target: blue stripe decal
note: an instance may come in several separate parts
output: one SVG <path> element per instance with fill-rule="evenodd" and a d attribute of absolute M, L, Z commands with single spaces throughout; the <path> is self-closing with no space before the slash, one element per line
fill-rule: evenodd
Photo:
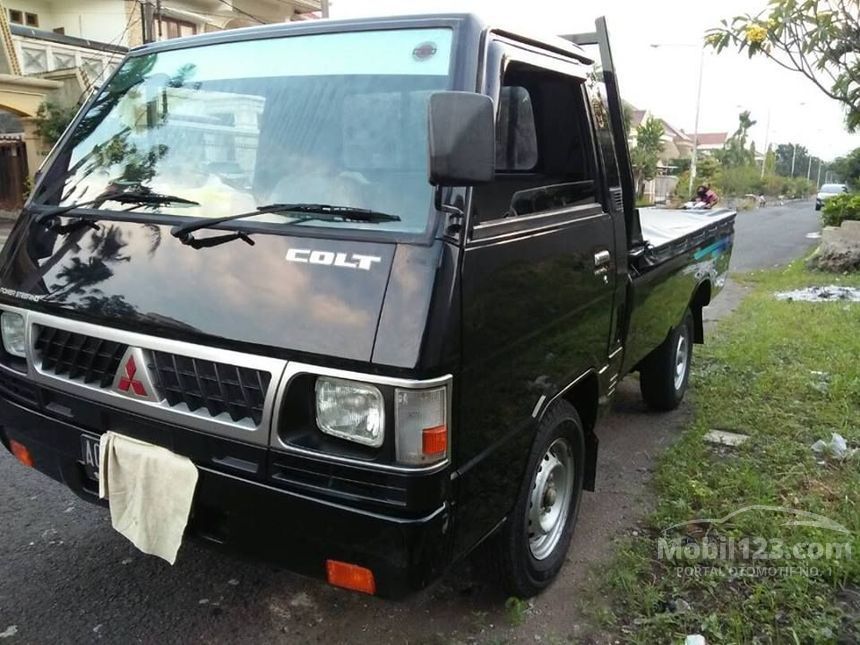
<path fill-rule="evenodd" d="M 729 241 L 729 237 L 724 237 L 712 244 L 695 252 L 693 258 L 698 260 L 711 255 L 719 255 L 727 248 Z"/>

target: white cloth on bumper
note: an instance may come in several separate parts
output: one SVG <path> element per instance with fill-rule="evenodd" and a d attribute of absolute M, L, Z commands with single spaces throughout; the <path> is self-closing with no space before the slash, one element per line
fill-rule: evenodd
<path fill-rule="evenodd" d="M 112 432 L 105 432 L 100 439 L 99 497 L 109 499 L 112 526 L 143 552 L 160 557 L 173 564 L 180 546 L 188 519 L 198 476 L 197 469 L 191 461 L 166 449 Z"/>

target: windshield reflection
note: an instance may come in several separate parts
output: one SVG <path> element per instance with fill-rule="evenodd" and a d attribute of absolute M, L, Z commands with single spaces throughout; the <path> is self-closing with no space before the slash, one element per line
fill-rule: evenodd
<path fill-rule="evenodd" d="M 38 201 L 47 204 L 66 204 L 93 198 L 110 191 L 145 188 L 157 193 L 181 195 L 201 205 L 187 209 L 167 205 L 147 208 L 152 212 L 187 217 L 222 217 L 270 203 L 330 203 L 399 215 L 402 221 L 369 226 L 357 222 L 313 224 L 421 232 L 427 227 L 431 190 L 427 180 L 426 113 L 430 93 L 449 88 L 451 29 L 419 29 L 376 32 L 330 34 L 228 43 L 168 51 L 129 58 L 89 108 L 51 168 Z M 256 221 L 284 222 L 284 214 L 268 214 L 255 217 Z M 236 61 L 266 61 L 262 64 L 240 64 Z"/>

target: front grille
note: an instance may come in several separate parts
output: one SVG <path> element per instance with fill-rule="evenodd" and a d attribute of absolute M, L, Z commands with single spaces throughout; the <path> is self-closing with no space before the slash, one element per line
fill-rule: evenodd
<path fill-rule="evenodd" d="M 171 406 L 184 404 L 193 412 L 205 408 L 212 417 L 226 413 L 234 422 L 250 418 L 256 426 L 261 422 L 265 398 L 271 377 L 269 372 L 187 357 L 156 351 L 151 353 L 153 361 L 151 366 L 156 387 Z"/>
<path fill-rule="evenodd" d="M 260 425 L 266 395 L 271 378 L 270 372 L 162 352 L 145 350 L 149 357 L 148 365 L 157 391 L 171 408 L 184 404 L 192 414 L 204 410 L 213 417 L 225 414 L 234 422 L 250 419 L 256 425 Z M 106 390 L 112 386 L 121 361 L 129 345 L 52 327 L 36 325 L 34 329 L 35 339 L 35 353 L 42 372 Z"/>
<path fill-rule="evenodd" d="M 127 349 L 127 345 L 47 326 L 35 326 L 34 330 L 36 337 L 35 348 L 37 358 L 41 360 L 41 368 L 44 372 L 104 388 L 110 387 L 113 381 L 121 359 Z"/>

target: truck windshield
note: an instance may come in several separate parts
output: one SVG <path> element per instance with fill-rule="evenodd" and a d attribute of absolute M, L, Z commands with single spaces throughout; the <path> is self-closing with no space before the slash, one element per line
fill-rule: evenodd
<path fill-rule="evenodd" d="M 428 102 L 431 92 L 449 89 L 452 29 L 436 28 L 303 35 L 188 47 L 130 57 L 101 91 L 57 157 L 44 183 L 50 188 L 35 199 L 36 203 L 59 205 L 96 199 L 102 194 L 130 188 L 181 196 L 200 205 L 152 205 L 141 211 L 192 218 L 225 216 L 272 203 L 320 203 L 378 211 L 398 216 L 400 221 L 369 224 L 357 222 L 309 222 L 307 226 L 328 226 L 411 232 L 425 231 L 431 202 L 427 173 L 426 127 Z M 276 224 L 295 219 L 286 214 L 264 214 L 249 220 Z M 99 208 L 119 209 L 120 205 L 105 201 Z"/>

